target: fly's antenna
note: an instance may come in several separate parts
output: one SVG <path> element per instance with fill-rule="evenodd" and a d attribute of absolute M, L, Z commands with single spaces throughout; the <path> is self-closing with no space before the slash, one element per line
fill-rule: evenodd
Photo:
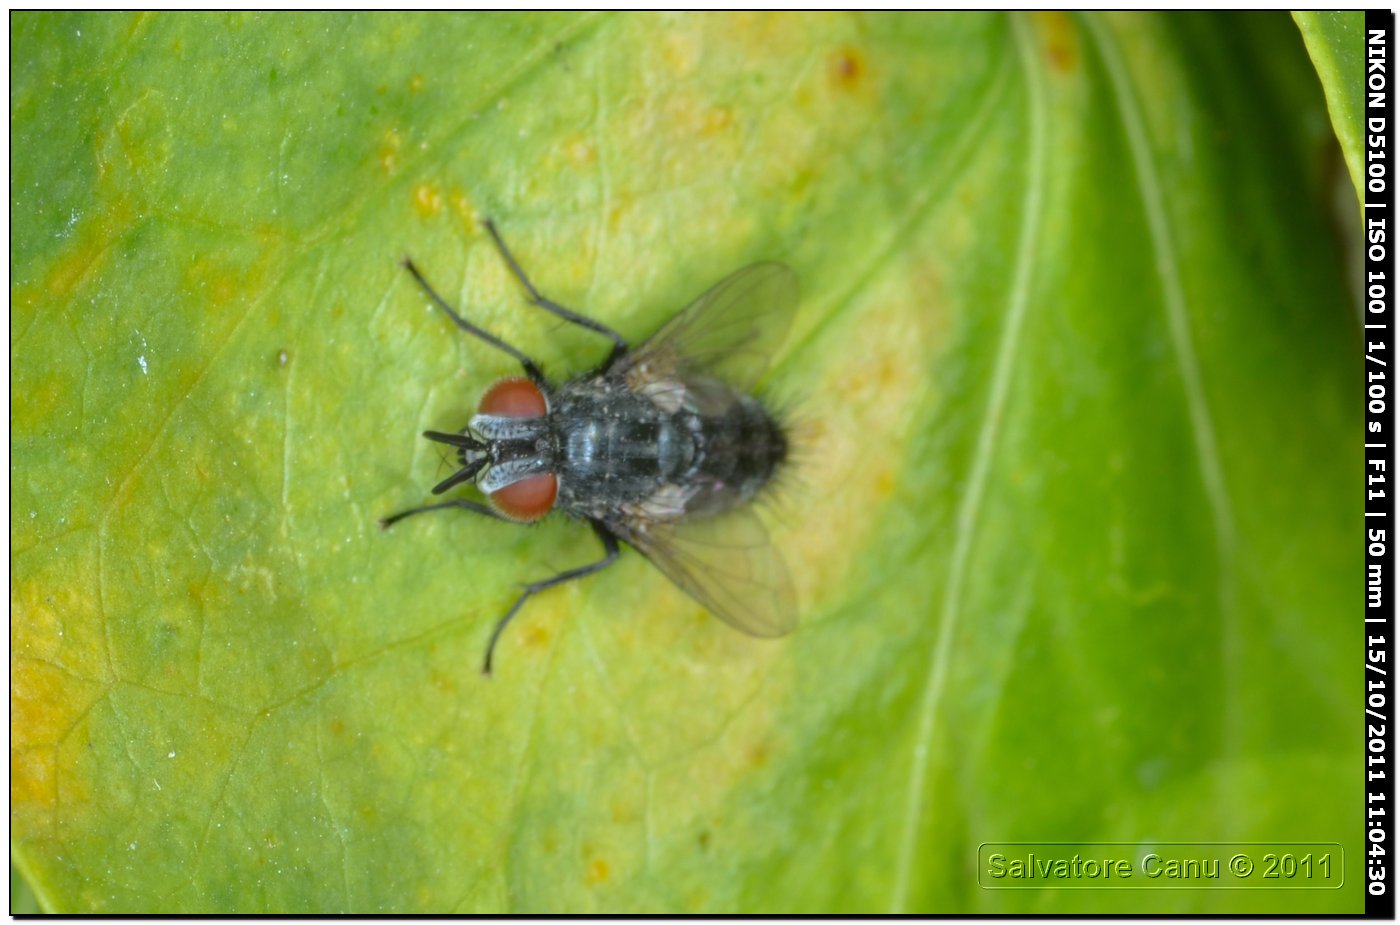
<path fill-rule="evenodd" d="M 531 358 L 507 342 L 468 321 L 460 315 L 440 296 L 426 280 L 410 257 L 405 256 L 401 262 L 402 266 L 408 270 L 418 284 L 436 305 L 446 312 L 452 321 L 461 329 L 511 356 L 521 363 L 528 377 L 537 384 L 543 384 L 545 379 L 539 365 Z"/>
<path fill-rule="evenodd" d="M 432 489 L 433 494 L 442 494 L 457 485 L 474 478 L 488 462 L 489 458 L 485 452 L 487 445 L 469 434 L 446 433 L 434 431 L 425 431 L 422 435 L 430 440 L 459 448 L 463 465 L 459 470 L 441 482 Z"/>
<path fill-rule="evenodd" d="M 476 460 L 460 469 L 456 472 L 433 487 L 431 494 L 438 495 L 444 493 L 457 485 L 470 480 L 475 477 L 486 462 L 485 458 Z"/>

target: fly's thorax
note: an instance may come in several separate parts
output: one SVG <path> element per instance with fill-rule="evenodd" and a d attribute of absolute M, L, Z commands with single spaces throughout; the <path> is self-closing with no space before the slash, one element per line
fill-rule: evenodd
<path fill-rule="evenodd" d="M 677 481 L 693 463 L 696 443 L 682 420 L 621 380 L 603 375 L 588 376 L 563 385 L 552 397 L 552 415 L 559 446 L 560 506 L 576 515 L 599 518 L 619 515 L 628 505 L 642 502 L 665 484 Z"/>

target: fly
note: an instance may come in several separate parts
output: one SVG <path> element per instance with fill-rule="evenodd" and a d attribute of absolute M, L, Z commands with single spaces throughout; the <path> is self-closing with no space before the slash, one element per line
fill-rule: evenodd
<path fill-rule="evenodd" d="M 457 433 L 426 431 L 424 437 L 456 448 L 461 468 L 431 489 L 435 496 L 472 481 L 490 503 L 459 498 L 412 508 L 380 520 L 385 529 L 410 515 L 454 508 L 500 520 L 530 524 L 556 509 L 589 524 L 603 546 L 602 559 L 529 584 L 496 625 L 487 646 L 482 673 L 491 674 L 493 651 L 504 629 L 533 594 L 601 571 L 617 561 L 621 543 L 631 546 L 710 612 L 750 636 L 785 636 L 797 623 L 791 579 L 751 504 L 785 463 L 790 449 L 786 428 L 750 391 L 788 330 L 797 302 L 797 278 L 787 266 L 767 261 L 741 269 L 713 286 L 635 349 L 617 331 L 545 298 L 528 279 L 490 220 L 482 222 L 504 261 L 536 307 L 611 340 L 611 352 L 599 368 L 558 385 L 550 382 L 531 357 L 459 315 L 432 287 L 408 257 L 402 263 L 430 299 L 462 330 L 511 356 L 522 365 L 524 376 L 503 379 L 488 389 L 467 426 Z"/>

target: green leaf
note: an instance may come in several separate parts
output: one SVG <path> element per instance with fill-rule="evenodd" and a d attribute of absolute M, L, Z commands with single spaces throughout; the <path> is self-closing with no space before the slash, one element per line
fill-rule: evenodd
<path fill-rule="evenodd" d="M 1300 11 L 1293 14 L 1323 87 L 1333 128 L 1339 140 L 1359 201 L 1363 201 L 1365 181 L 1362 138 L 1363 79 L 1365 74 L 1365 12 L 1360 10 L 1346 11 Z"/>
<path fill-rule="evenodd" d="M 12 817 L 15 859 L 47 911 L 573 911 L 1346 912 L 1362 907 L 1358 706 L 1358 333 L 1323 204 L 1326 109 L 1297 30 L 1285 15 L 145 15 L 18 13 L 12 18 Z M 790 561 L 804 611 L 798 632 L 780 642 L 748 639 L 709 617 L 633 552 L 608 572 L 535 598 L 501 641 L 494 680 L 477 674 L 485 640 L 521 583 L 596 557 L 588 529 L 557 518 L 530 529 L 443 513 L 380 532 L 375 518 L 421 502 L 450 466 L 419 432 L 461 427 L 487 384 L 519 367 L 454 329 L 396 264 L 407 252 L 465 313 L 563 375 L 597 363 L 607 345 L 529 309 L 477 223 L 490 214 L 544 292 L 640 339 L 725 272 L 758 259 L 784 259 L 801 274 L 804 302 L 770 388 L 800 421 L 802 457 L 775 499 L 774 541 Z M 979 844 L 1031 840 L 1342 842 L 1347 882 L 1340 890 L 986 890 L 977 884 Z"/>
<path fill-rule="evenodd" d="M 12 863 L 10 867 L 10 915 L 36 915 L 41 913 L 35 896 Z"/>

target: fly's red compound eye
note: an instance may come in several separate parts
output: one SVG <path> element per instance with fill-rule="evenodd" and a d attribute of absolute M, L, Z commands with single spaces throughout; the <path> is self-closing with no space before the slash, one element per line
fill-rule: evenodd
<path fill-rule="evenodd" d="M 483 396 L 479 405 L 479 412 L 484 414 L 516 418 L 528 418 L 543 417 L 547 412 L 547 404 L 544 394 L 534 382 L 524 378 L 508 378 L 495 383 Z"/>
<path fill-rule="evenodd" d="M 528 522 L 541 519 L 552 509 L 558 493 L 558 482 L 554 473 L 544 473 L 528 477 L 501 488 L 489 496 L 492 505 L 501 513 L 517 521 Z"/>

